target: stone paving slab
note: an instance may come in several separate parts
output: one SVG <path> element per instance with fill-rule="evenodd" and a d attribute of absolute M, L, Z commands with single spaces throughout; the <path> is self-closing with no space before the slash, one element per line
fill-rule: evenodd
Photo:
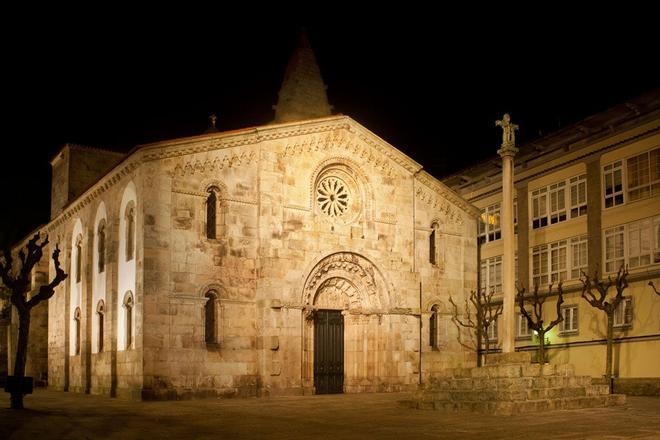
<path fill-rule="evenodd" d="M 660 397 L 629 397 L 626 406 L 503 416 L 464 414 L 450 414 L 402 408 L 399 402 L 413 397 L 406 393 L 335 395 L 237 399 L 215 399 L 184 401 L 139 402 L 71 393 L 37 390 L 35 394 L 27 397 L 25 412 L 0 408 L 0 439 L 143 439 L 211 438 L 222 439 L 367 439 L 490 439 L 660 439 Z"/>

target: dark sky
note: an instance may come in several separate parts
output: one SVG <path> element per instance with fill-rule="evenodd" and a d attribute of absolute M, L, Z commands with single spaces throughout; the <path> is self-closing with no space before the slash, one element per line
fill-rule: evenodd
<path fill-rule="evenodd" d="M 0 169 L 0 187 L 4 193 L 0 226 L 0 246 L 7 246 L 49 218 L 50 159 L 65 141 L 126 151 L 136 144 L 202 133 L 207 126 L 209 113 L 217 112 L 221 130 L 269 123 L 283 73 L 301 24 L 307 27 L 335 112 L 347 114 L 412 157 L 434 175 L 442 177 L 480 159 L 495 155 L 501 135 L 493 124 L 506 111 L 521 126 L 519 138 L 524 142 L 659 86 L 657 26 L 650 11 L 607 11 L 578 13 L 555 5 L 553 11 L 530 11 L 527 19 L 481 10 L 479 16 L 426 13 L 394 14 L 387 19 L 362 15 L 356 18 L 347 10 L 327 22 L 307 18 L 256 20 L 253 15 L 212 10 L 137 17 L 95 11 L 83 18 L 59 10 L 57 16 L 26 14 L 3 18 L 3 147 Z"/>

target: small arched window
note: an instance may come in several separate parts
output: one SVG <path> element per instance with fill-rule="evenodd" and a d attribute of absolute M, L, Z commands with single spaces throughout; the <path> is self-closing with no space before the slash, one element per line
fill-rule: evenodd
<path fill-rule="evenodd" d="M 211 291 L 204 296 L 208 299 L 205 304 L 205 342 L 210 345 L 217 344 L 217 329 L 216 325 L 217 321 L 217 296 L 215 292 Z"/>
<path fill-rule="evenodd" d="M 105 310 L 104 301 L 100 300 L 97 305 L 96 311 L 97 315 L 98 323 L 98 337 L 97 348 L 99 353 L 103 351 L 104 333 L 104 316 Z"/>
<path fill-rule="evenodd" d="M 130 261 L 134 258 L 135 238 L 135 207 L 131 204 L 126 208 L 126 261 Z"/>
<path fill-rule="evenodd" d="M 81 282 L 82 272 L 82 235 L 79 235 L 76 240 L 75 249 L 76 255 L 75 259 L 76 277 L 76 281 L 77 283 Z"/>
<path fill-rule="evenodd" d="M 437 250 L 437 238 L 439 226 L 435 221 L 431 226 L 432 229 L 429 240 L 429 262 L 433 265 L 438 265 Z"/>
<path fill-rule="evenodd" d="M 429 345 L 434 349 L 438 349 L 438 306 L 434 305 L 431 309 L 431 314 L 429 320 Z"/>
<path fill-rule="evenodd" d="M 206 202 L 206 237 L 210 239 L 217 239 L 217 205 L 218 199 L 217 194 L 220 190 L 215 186 L 213 186 L 208 189 L 208 194 Z"/>
<path fill-rule="evenodd" d="M 75 351 L 75 355 L 79 355 L 81 347 L 81 310 L 78 306 L 74 312 L 74 319 L 75 333 L 74 335 L 75 339 L 74 343 Z"/>
<path fill-rule="evenodd" d="M 133 317 L 134 301 L 132 293 L 130 291 L 126 293 L 123 304 L 125 311 L 125 333 L 126 337 L 125 342 L 125 348 L 127 349 L 132 348 L 133 340 Z"/>
<path fill-rule="evenodd" d="M 99 224 L 97 234 L 97 250 L 98 254 L 97 258 L 98 262 L 98 273 L 103 273 L 105 268 L 105 244 L 106 238 L 105 225 L 105 221 L 101 221 Z"/>

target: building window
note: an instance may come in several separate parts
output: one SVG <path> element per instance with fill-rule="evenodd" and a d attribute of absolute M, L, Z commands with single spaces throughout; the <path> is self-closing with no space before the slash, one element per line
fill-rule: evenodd
<path fill-rule="evenodd" d="M 79 235 L 76 241 L 75 247 L 76 251 L 75 256 L 75 264 L 76 274 L 75 278 L 77 283 L 81 283 L 82 271 L 82 235 Z"/>
<path fill-rule="evenodd" d="M 217 200 L 218 202 L 217 194 L 219 191 L 218 187 L 213 186 L 208 189 L 208 194 L 206 202 L 206 237 L 209 239 L 217 239 Z"/>
<path fill-rule="evenodd" d="M 633 201 L 637 200 L 660 193 L 660 148 L 655 149 L 627 159 L 626 161 L 627 191 L 629 201 Z"/>
<path fill-rule="evenodd" d="M 432 231 L 430 235 L 429 242 L 429 262 L 433 265 L 437 265 L 437 252 L 436 248 L 437 240 L 437 236 L 438 224 L 433 222 L 432 227 Z"/>
<path fill-rule="evenodd" d="M 587 214 L 587 200 L 586 196 L 587 188 L 586 174 L 577 176 L 570 179 L 570 215 L 572 219 Z"/>
<path fill-rule="evenodd" d="M 132 293 L 130 291 L 126 293 L 123 303 L 124 310 L 125 316 L 125 349 L 130 349 L 133 345 L 133 329 L 134 301 Z"/>
<path fill-rule="evenodd" d="M 617 226 L 619 227 L 612 228 L 605 231 L 605 272 L 616 272 L 624 263 L 624 226 Z"/>
<path fill-rule="evenodd" d="M 630 268 L 634 268 L 651 264 L 654 257 L 652 219 L 646 219 L 629 224 L 627 233 L 628 243 L 627 242 L 628 258 L 627 262 Z"/>
<path fill-rule="evenodd" d="M 632 297 L 624 297 L 618 305 L 614 312 L 614 327 L 630 327 L 632 324 L 633 316 Z"/>
<path fill-rule="evenodd" d="M 523 339 L 527 339 L 531 338 L 531 331 L 528 327 L 528 323 L 526 317 L 520 313 L 516 313 L 516 338 Z"/>
<path fill-rule="evenodd" d="M 210 345 L 217 344 L 217 295 L 213 291 L 206 293 L 205 297 L 207 298 L 205 305 L 205 342 Z"/>
<path fill-rule="evenodd" d="M 548 224 L 547 192 L 547 188 L 542 188 L 532 192 L 532 228 L 535 229 L 547 226 Z"/>
<path fill-rule="evenodd" d="M 583 235 L 579 237 L 574 237 L 570 239 L 571 247 L 571 279 L 579 279 L 581 275 L 581 271 L 586 271 L 588 268 L 588 244 L 587 235 Z"/>
<path fill-rule="evenodd" d="M 550 211 L 550 223 L 553 224 L 567 220 L 565 197 L 565 182 L 559 182 L 550 186 L 549 189 Z"/>
<path fill-rule="evenodd" d="M 502 292 L 502 256 L 496 256 L 481 261 L 481 270 L 480 277 L 481 284 L 480 288 L 488 293 L 493 291 L 497 294 Z"/>
<path fill-rule="evenodd" d="M 552 243 L 550 245 L 550 281 L 553 283 L 562 282 L 567 279 L 567 244 L 566 239 L 558 242 Z"/>
<path fill-rule="evenodd" d="M 134 206 L 130 205 L 126 208 L 126 261 L 130 261 L 134 258 L 135 238 L 135 210 Z"/>
<path fill-rule="evenodd" d="M 561 312 L 563 320 L 560 324 L 560 333 L 576 333 L 578 330 L 578 305 L 569 305 L 561 308 Z"/>
<path fill-rule="evenodd" d="M 103 221 L 99 223 L 97 234 L 97 250 L 98 256 L 97 254 L 98 266 L 98 273 L 103 273 L 105 268 L 105 243 L 106 239 L 105 226 L 105 222 Z"/>
<path fill-rule="evenodd" d="M 548 284 L 549 277 L 548 276 L 548 245 L 542 245 L 533 248 L 532 255 L 532 286 L 540 286 Z"/>
<path fill-rule="evenodd" d="M 623 204 L 624 201 L 622 169 L 622 161 L 617 161 L 604 167 L 603 172 L 604 184 L 605 208 L 609 208 L 615 206 Z"/>
<path fill-rule="evenodd" d="M 500 204 L 498 203 L 481 210 L 482 212 L 478 226 L 478 238 L 479 244 L 490 242 L 501 239 L 500 208 Z"/>
<path fill-rule="evenodd" d="M 103 300 L 100 300 L 97 305 L 96 311 L 97 315 L 98 323 L 98 337 L 97 348 L 99 353 L 103 351 L 104 331 L 104 317 L 105 309 Z"/>
<path fill-rule="evenodd" d="M 532 228 L 536 229 L 566 221 L 569 217 L 570 211 L 570 218 L 574 218 L 587 214 L 587 200 L 586 175 L 580 175 L 537 189 L 531 193 L 531 202 Z"/>
<path fill-rule="evenodd" d="M 496 318 L 488 327 L 487 332 L 486 332 L 489 342 L 496 342 L 498 339 L 498 322 Z"/>
<path fill-rule="evenodd" d="M 631 269 L 660 263 L 660 216 L 644 219 L 624 225 L 618 226 L 605 230 L 605 272 L 615 272 L 626 263 Z"/>
<path fill-rule="evenodd" d="M 434 305 L 431 309 L 431 315 L 429 319 L 429 345 L 434 349 L 438 349 L 438 306 Z"/>
<path fill-rule="evenodd" d="M 74 343 L 75 355 L 79 355 L 81 348 L 81 310 L 78 306 L 74 312 L 74 321 L 75 331 L 74 336 L 75 340 Z"/>

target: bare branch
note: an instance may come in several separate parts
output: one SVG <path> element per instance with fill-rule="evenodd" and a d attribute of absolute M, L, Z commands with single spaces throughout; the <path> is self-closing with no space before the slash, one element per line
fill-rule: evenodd
<path fill-rule="evenodd" d="M 657 290 L 653 282 L 651 281 L 649 281 L 648 285 L 651 286 L 654 291 L 656 295 L 660 295 L 660 291 Z"/>
<path fill-rule="evenodd" d="M 55 288 L 69 276 L 63 270 L 60 265 L 59 258 L 60 250 L 57 245 L 53 252 L 52 257 L 56 273 L 54 278 L 49 284 L 41 286 L 37 295 L 33 296 L 27 303 L 27 307 L 31 308 L 37 305 L 41 301 L 50 299 L 55 292 Z"/>

